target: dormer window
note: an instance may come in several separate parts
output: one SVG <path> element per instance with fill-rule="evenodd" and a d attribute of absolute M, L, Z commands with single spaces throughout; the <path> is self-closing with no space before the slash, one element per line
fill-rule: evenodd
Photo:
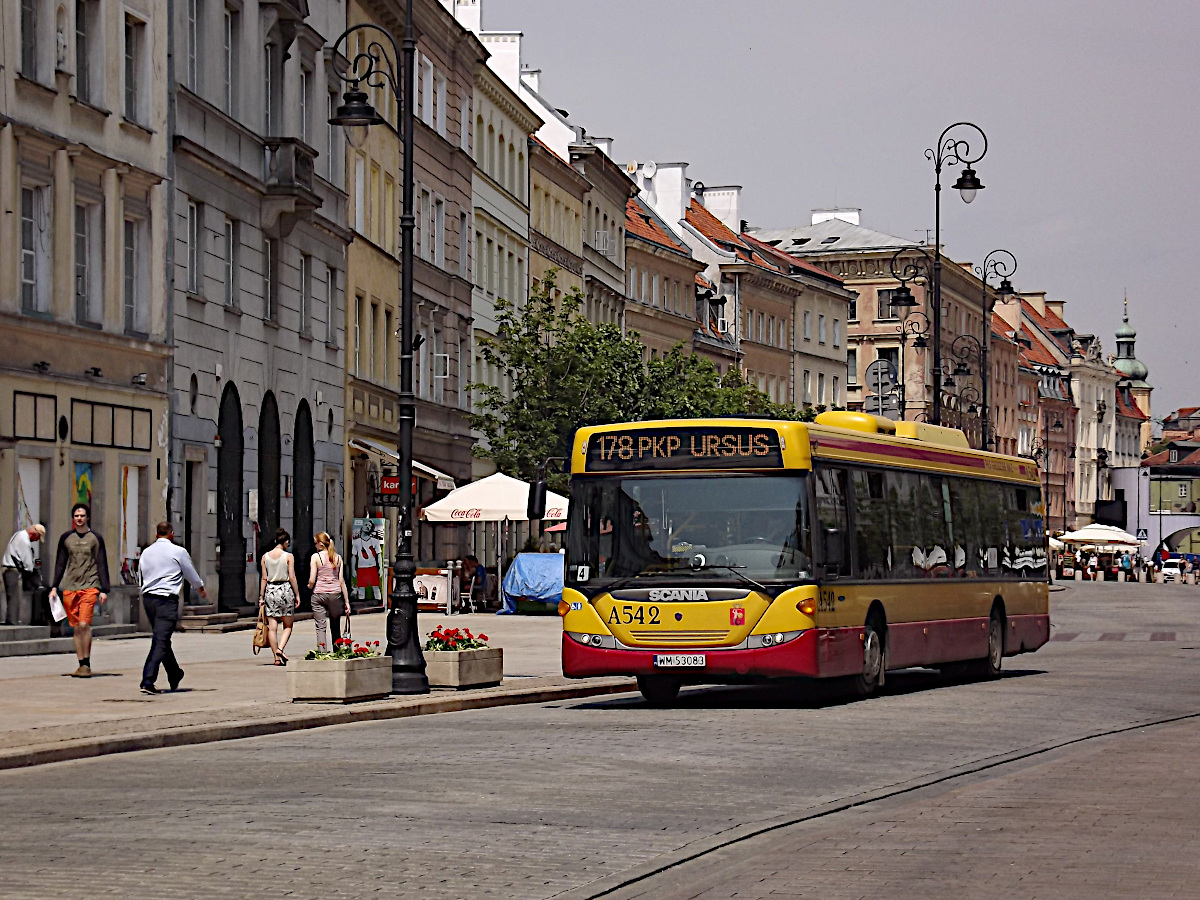
<path fill-rule="evenodd" d="M 1169 462 L 1173 463 L 1177 463 L 1179 460 L 1179 451 L 1175 448 L 1171 448 L 1169 451 Z"/>

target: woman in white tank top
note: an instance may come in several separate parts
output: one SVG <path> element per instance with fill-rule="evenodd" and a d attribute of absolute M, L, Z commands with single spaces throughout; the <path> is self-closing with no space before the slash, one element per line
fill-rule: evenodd
<path fill-rule="evenodd" d="M 260 606 L 264 606 L 269 621 L 268 636 L 270 646 L 275 658 L 275 665 L 286 665 L 288 660 L 283 651 L 292 633 L 294 613 L 299 592 L 294 567 L 294 557 L 287 549 L 290 543 L 290 534 L 280 527 L 275 534 L 275 547 L 262 556 L 261 563 Z M 283 629 L 281 634 L 276 634 L 281 624 Z"/>

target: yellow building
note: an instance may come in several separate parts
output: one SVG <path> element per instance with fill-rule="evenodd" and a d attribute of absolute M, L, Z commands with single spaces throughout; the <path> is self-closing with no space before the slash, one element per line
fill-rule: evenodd
<path fill-rule="evenodd" d="M 555 296 L 561 297 L 572 289 L 584 290 L 583 233 L 584 197 L 590 189 L 589 181 L 535 136 L 530 139 L 530 270 L 531 288 L 536 286 L 550 269 L 557 269 Z"/>
<path fill-rule="evenodd" d="M 471 477 L 471 437 L 468 425 L 471 342 L 471 207 L 473 163 L 469 150 L 472 99 L 476 67 L 487 57 L 482 45 L 435 0 L 417 0 L 414 13 L 418 41 L 414 147 L 414 331 L 420 347 L 414 351 L 414 389 L 418 397 L 413 461 L 419 507 Z M 388 88 L 369 88 L 372 104 L 388 123 L 372 127 L 362 149 L 347 148 L 346 171 L 352 241 L 347 250 L 346 325 L 346 477 L 344 485 L 347 530 L 356 516 L 383 514 L 374 502 L 382 475 L 395 469 L 398 424 L 402 159 L 397 100 Z M 463 552 L 459 530 L 416 521 L 413 552 L 423 562 L 458 558 Z M 403 17 L 403 4 L 394 0 L 353 0 L 348 7 L 349 25 L 370 22 L 392 30 Z M 347 55 L 352 59 L 359 48 L 375 37 L 353 34 Z"/>

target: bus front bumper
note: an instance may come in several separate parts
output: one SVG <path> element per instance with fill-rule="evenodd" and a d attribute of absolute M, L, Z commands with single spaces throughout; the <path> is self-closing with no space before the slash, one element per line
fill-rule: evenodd
<path fill-rule="evenodd" d="M 577 642 L 564 633 L 562 637 L 562 667 L 565 676 L 574 678 L 615 675 L 671 674 L 700 681 L 718 681 L 724 678 L 734 679 L 749 675 L 774 678 L 818 676 L 817 629 L 811 627 L 790 642 L 768 648 L 729 650 L 715 648 L 666 648 L 647 650 L 609 649 L 586 646 Z M 655 666 L 655 656 L 702 655 L 705 659 L 704 667 L 671 668 Z"/>

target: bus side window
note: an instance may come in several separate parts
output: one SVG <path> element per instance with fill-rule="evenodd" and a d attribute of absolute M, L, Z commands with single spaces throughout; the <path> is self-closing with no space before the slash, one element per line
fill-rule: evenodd
<path fill-rule="evenodd" d="M 819 533 L 816 550 L 820 555 L 822 568 L 818 572 L 826 576 L 849 576 L 851 568 L 850 564 L 851 546 L 847 515 L 847 471 L 843 468 L 818 467 L 814 472 L 815 501 Z"/>
<path fill-rule="evenodd" d="M 959 574 L 968 577 L 975 577 L 986 572 L 987 557 L 981 523 L 982 503 L 978 490 L 979 484 L 969 479 L 955 477 L 945 479 L 949 484 L 951 498 L 953 530 L 956 556 L 960 548 L 966 557 Z"/>
<path fill-rule="evenodd" d="M 865 579 L 884 579 L 890 576 L 891 564 L 891 539 L 888 504 L 884 483 L 884 473 L 857 469 L 851 471 L 853 485 L 856 561 L 855 577 Z"/>

